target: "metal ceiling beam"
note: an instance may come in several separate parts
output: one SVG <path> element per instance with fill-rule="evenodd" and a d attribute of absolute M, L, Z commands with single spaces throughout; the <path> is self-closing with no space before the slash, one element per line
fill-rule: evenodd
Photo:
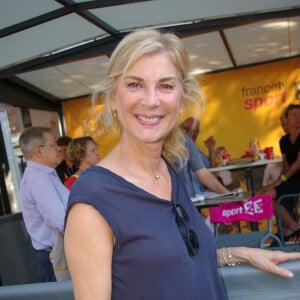
<path fill-rule="evenodd" d="M 293 55 L 295 56 L 279 58 L 266 61 L 257 62 L 253 63 L 246 64 L 237 66 L 236 68 L 229 67 L 216 70 L 210 71 L 204 74 L 214 74 L 232 70 L 234 69 L 235 70 L 243 69 L 256 66 L 262 65 L 266 65 L 271 64 L 276 62 L 292 60 L 295 59 L 300 58 L 300 55 Z M 63 100 L 65 100 L 64 98 Z"/>
<path fill-rule="evenodd" d="M 77 3 L 69 1 L 61 0 L 55 0 L 59 3 L 66 6 L 55 10 L 41 15 L 27 20 L 13 25 L 0 30 L 0 38 L 25 30 L 30 28 L 47 22 L 64 16 L 68 14 L 75 13 L 80 14 L 86 10 L 103 8 L 113 6 L 128 4 L 139 2 L 146 2 L 152 0 L 136 0 L 132 1 L 114 0 L 102 1 L 104 0 L 86 1 L 88 2 Z M 99 23 L 97 25 L 97 19 L 93 19 L 91 18 L 90 22 L 106 31 L 105 28 L 106 28 L 110 31 L 110 26 L 99 19 Z M 90 14 L 86 11 L 87 15 Z"/>
<path fill-rule="evenodd" d="M 55 10 L 45 14 L 35 17 L 19 23 L 13 25 L 2 29 L 0 31 L 0 38 L 2 38 L 16 33 L 30 28 L 44 23 L 69 14 L 71 14 L 69 10 L 65 8 L 61 8 L 56 10 Z"/>
<path fill-rule="evenodd" d="M 238 67 L 237 66 L 236 61 L 233 54 L 228 42 L 228 41 L 223 30 L 220 30 L 219 33 L 221 37 L 222 41 L 227 52 L 231 62 L 234 68 Z"/>
<path fill-rule="evenodd" d="M 181 37 L 187 37 L 199 34 L 207 33 L 220 30 L 223 30 L 240 26 L 252 24 L 258 22 L 280 18 L 284 18 L 300 16 L 300 5 L 299 7 L 282 10 L 279 11 L 250 14 L 239 15 L 221 18 L 216 19 L 200 20 L 195 20 L 193 23 L 181 26 L 174 25 L 166 27 L 166 30 L 177 33 Z"/>
<path fill-rule="evenodd" d="M 119 35 L 119 31 L 118 31 L 114 28 L 102 20 L 91 13 L 87 11 L 78 8 L 73 0 L 55 0 L 58 2 L 63 5 L 69 10 L 77 14 L 83 18 L 97 27 L 103 30 L 109 34 L 114 36 L 118 36 Z"/>

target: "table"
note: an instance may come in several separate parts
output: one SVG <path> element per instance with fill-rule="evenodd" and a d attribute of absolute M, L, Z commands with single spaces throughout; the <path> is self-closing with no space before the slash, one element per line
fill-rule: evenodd
<path fill-rule="evenodd" d="M 194 201 L 192 200 L 197 209 L 201 212 L 201 209 L 206 208 L 212 207 L 214 206 L 218 206 L 219 204 L 231 202 L 244 201 L 248 199 L 252 196 L 252 192 L 245 192 L 247 193 L 242 193 L 235 196 L 227 197 L 217 197 L 203 200 L 199 201 Z M 251 226 L 251 230 L 257 230 L 258 226 Z M 239 231 L 241 231 L 240 226 L 238 223 L 238 227 Z"/>
<path fill-rule="evenodd" d="M 216 196 L 218 197 L 203 200 L 197 201 L 193 201 L 194 205 L 198 208 L 205 208 L 214 206 L 218 206 L 220 204 L 224 203 L 240 201 L 244 201 L 250 198 L 252 194 L 251 192 L 245 192 L 247 193 L 242 193 L 238 195 L 234 196 L 227 197 L 222 197 Z"/>
<path fill-rule="evenodd" d="M 265 159 L 256 161 L 248 162 L 242 162 L 238 164 L 235 164 L 217 167 L 212 168 L 208 168 L 209 171 L 214 172 L 218 172 L 228 170 L 234 171 L 235 170 L 244 170 L 245 174 L 246 183 L 247 185 L 248 191 L 253 192 L 254 190 L 253 178 L 252 173 L 252 169 L 258 167 L 264 166 L 269 164 L 282 162 L 282 158 L 280 157 L 275 157 L 274 159 L 270 160 Z"/>

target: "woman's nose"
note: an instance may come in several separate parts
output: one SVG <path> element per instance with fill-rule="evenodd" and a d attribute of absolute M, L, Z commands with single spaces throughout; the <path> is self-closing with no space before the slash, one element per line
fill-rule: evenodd
<path fill-rule="evenodd" d="M 147 106 L 155 106 L 159 105 L 159 96 L 157 90 L 154 88 L 147 88 L 149 89 L 145 89 L 145 92 L 141 101 L 142 105 Z"/>

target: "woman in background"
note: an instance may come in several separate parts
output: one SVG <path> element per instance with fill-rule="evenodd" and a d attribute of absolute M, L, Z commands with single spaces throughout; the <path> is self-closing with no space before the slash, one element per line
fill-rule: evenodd
<path fill-rule="evenodd" d="M 99 153 L 97 149 L 97 144 L 92 137 L 88 136 L 76 138 L 69 143 L 67 150 L 67 154 L 71 162 L 76 166 L 78 170 L 65 181 L 65 186 L 70 189 L 81 173 L 91 166 L 96 164 L 100 161 L 100 157 Z"/>

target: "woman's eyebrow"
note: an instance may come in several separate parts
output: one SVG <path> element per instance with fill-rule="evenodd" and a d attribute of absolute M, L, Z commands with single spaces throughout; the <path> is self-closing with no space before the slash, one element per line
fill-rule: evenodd
<path fill-rule="evenodd" d="M 143 78 L 139 77 L 140 76 L 130 75 L 126 75 L 122 78 L 127 79 L 131 79 L 141 81 L 143 81 Z M 175 76 L 167 76 L 169 77 L 164 77 L 158 80 L 161 81 L 159 82 L 173 80 L 177 80 L 177 77 Z"/>
<path fill-rule="evenodd" d="M 140 81 L 144 80 L 142 78 L 137 76 L 131 75 L 126 75 L 122 78 L 127 79 L 131 79 Z"/>

